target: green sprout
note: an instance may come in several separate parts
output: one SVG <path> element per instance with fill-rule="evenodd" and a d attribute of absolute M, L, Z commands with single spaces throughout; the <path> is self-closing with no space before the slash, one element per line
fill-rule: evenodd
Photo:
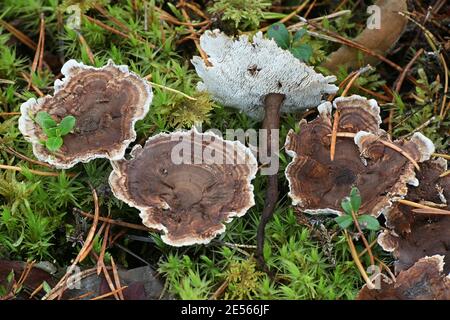
<path fill-rule="evenodd" d="M 305 43 L 301 43 L 302 39 L 306 33 L 306 29 L 299 29 L 292 37 L 285 25 L 281 23 L 275 23 L 269 27 L 267 32 L 267 36 L 275 41 L 280 48 L 290 51 L 296 58 L 307 63 L 312 56 L 313 52 L 311 45 Z"/>
<path fill-rule="evenodd" d="M 63 136 L 69 134 L 73 129 L 75 125 L 76 121 L 75 117 L 71 116 L 67 116 L 63 118 L 59 124 L 50 116 L 50 114 L 44 111 L 41 111 L 36 114 L 35 121 L 41 127 L 47 137 L 47 139 L 41 142 L 49 151 L 54 152 L 60 149 L 63 144 Z"/>
<path fill-rule="evenodd" d="M 379 222 L 375 217 L 368 215 L 357 215 L 358 211 L 361 205 L 361 197 L 358 188 L 354 187 L 351 190 L 349 197 L 346 197 L 342 200 L 341 205 L 345 213 L 345 214 L 334 219 L 341 229 L 346 229 L 353 225 L 354 221 L 353 215 L 355 216 L 358 223 L 362 229 L 365 229 L 375 231 L 379 230 L 380 226 Z"/>

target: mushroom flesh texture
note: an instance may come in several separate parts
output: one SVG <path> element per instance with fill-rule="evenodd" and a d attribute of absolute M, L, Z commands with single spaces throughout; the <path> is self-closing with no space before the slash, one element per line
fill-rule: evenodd
<path fill-rule="evenodd" d="M 213 238 L 225 231 L 225 225 L 235 217 L 243 216 L 249 208 L 254 205 L 253 187 L 251 183 L 257 172 L 257 162 L 250 150 L 237 141 L 233 142 L 225 140 L 211 133 L 200 133 L 193 129 L 189 131 L 179 131 L 168 134 L 162 133 L 148 139 L 144 147 L 137 145 L 131 152 L 132 160 L 112 161 L 114 169 L 109 178 L 111 188 L 116 197 L 139 210 L 144 225 L 163 231 L 162 240 L 169 245 L 178 246 L 209 243 Z M 208 155 L 213 155 L 213 162 Z"/>
<path fill-rule="evenodd" d="M 96 158 L 105 158 L 116 160 L 123 158 L 126 148 L 136 137 L 134 126 L 136 121 L 144 118 L 148 111 L 152 100 L 152 91 L 150 85 L 143 79 L 128 70 L 127 66 L 114 64 L 111 60 L 104 67 L 98 68 L 90 67 L 74 60 L 70 60 L 63 65 L 61 72 L 65 78 L 56 81 L 54 87 L 54 96 L 47 96 L 37 99 L 31 98 L 21 106 L 21 116 L 19 120 L 19 128 L 26 139 L 32 143 L 35 156 L 40 160 L 47 162 L 58 168 L 67 169 L 79 162 L 87 162 Z M 55 120 L 61 121 L 64 117 L 71 115 L 76 118 L 76 124 L 73 132 L 63 137 L 63 146 L 56 152 L 51 152 L 40 142 L 46 137 L 43 131 L 33 119 L 41 111 L 45 111 Z"/>
<path fill-rule="evenodd" d="M 360 96 L 354 96 L 334 99 L 334 107 L 340 115 L 338 126 L 338 133 L 346 133 L 354 139 L 338 136 L 334 161 L 330 160 L 330 149 L 332 129 L 332 105 L 328 101 L 318 107 L 320 115 L 309 123 L 302 121 L 298 135 L 292 130 L 288 133 L 285 145 L 286 151 L 293 159 L 286 169 L 286 176 L 289 182 L 290 196 L 294 205 L 301 211 L 313 214 L 322 213 L 342 214 L 341 200 L 349 194 L 353 185 L 360 190 L 362 201 L 360 211 L 376 217 L 391 207 L 392 203 L 406 195 L 408 183 L 417 184 L 413 163 L 399 152 L 383 144 L 381 140 L 389 141 L 387 134 L 379 128 L 381 121 L 379 108 L 375 100 L 369 100 Z M 405 152 L 416 162 L 427 160 L 434 151 L 434 146 L 431 141 L 420 133 L 415 133 L 409 141 L 402 140 L 390 142 Z"/>
<path fill-rule="evenodd" d="M 379 277 L 380 284 L 381 288 L 377 289 L 369 289 L 365 284 L 357 296 L 358 300 L 450 300 L 450 277 L 443 272 L 444 261 L 443 256 L 437 255 L 432 256 L 421 258 L 412 266 L 398 275 L 395 282 Z"/>
<path fill-rule="evenodd" d="M 445 214 L 430 214 L 414 212 L 415 208 L 399 203 L 386 215 L 386 225 L 391 230 L 386 230 L 379 235 L 378 242 L 386 251 L 392 252 L 397 259 L 395 262 L 395 271 L 399 272 L 412 266 L 416 261 L 425 256 L 429 256 L 438 254 L 444 256 L 444 273 L 450 273 L 450 216 Z M 407 199 L 414 202 L 423 204 L 448 211 L 450 210 L 450 176 L 439 177 L 447 168 L 447 161 L 441 158 L 424 162 L 421 166 L 421 170 L 417 175 L 419 182 L 419 187 L 409 186 L 408 191 Z"/>
<path fill-rule="evenodd" d="M 210 93 L 214 99 L 224 105 L 238 109 L 250 116 L 259 120 L 263 119 L 262 129 L 267 130 L 267 141 L 266 146 L 270 159 L 278 158 L 278 150 L 273 150 L 272 141 L 278 141 L 278 136 L 275 131 L 279 129 L 280 112 L 292 112 L 316 106 L 320 103 L 324 94 L 334 94 L 339 88 L 332 83 L 337 79 L 333 76 L 325 77 L 297 59 L 289 52 L 280 48 L 273 40 L 264 39 L 262 33 L 258 32 L 251 41 L 244 35 L 235 40 L 227 36 L 218 30 L 204 32 L 200 39 L 200 45 L 208 56 L 209 67 L 199 56 L 193 57 L 192 62 L 198 74 L 203 79 L 198 84 L 198 90 Z M 257 240 L 258 244 L 257 254 L 259 263 L 263 265 L 262 252 L 265 225 L 272 215 L 278 196 L 278 189 L 277 174 L 268 171 L 268 185 L 265 198 L 265 205 L 258 230 Z M 263 167 L 261 172 L 266 171 Z"/>

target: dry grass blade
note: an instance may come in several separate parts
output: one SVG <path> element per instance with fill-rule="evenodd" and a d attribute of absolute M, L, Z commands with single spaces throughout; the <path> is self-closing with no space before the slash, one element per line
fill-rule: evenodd
<path fill-rule="evenodd" d="M 56 177 L 60 175 L 60 173 L 56 172 L 48 172 L 30 169 L 28 169 L 26 170 L 35 175 L 43 176 L 47 176 Z M 15 166 L 5 165 L 0 164 L 0 169 L 11 170 L 20 172 L 24 171 L 24 169 L 20 167 Z M 66 174 L 70 177 L 72 177 L 75 175 L 71 173 Z"/>
<path fill-rule="evenodd" d="M 82 46 L 85 48 L 87 54 L 91 64 L 94 65 L 95 65 L 95 59 L 93 54 L 87 42 L 81 33 L 78 32 L 78 37 Z"/>
<path fill-rule="evenodd" d="M 9 116 L 14 116 L 21 115 L 21 113 L 19 112 L 2 112 L 1 114 L 0 112 L 0 116 L 4 117 Z"/>
<path fill-rule="evenodd" d="M 93 23 L 99 26 L 105 30 L 115 34 L 124 38 L 128 39 L 130 38 L 129 35 L 126 34 L 104 23 L 98 20 L 87 15 L 83 15 L 83 17 L 87 19 L 88 21 Z"/>
<path fill-rule="evenodd" d="M 85 298 L 91 295 L 94 295 L 94 292 L 92 291 L 88 291 L 90 292 L 87 292 L 77 297 L 71 298 L 68 300 L 80 300 Z"/>
<path fill-rule="evenodd" d="M 108 285 L 111 291 L 111 294 L 114 295 L 115 299 L 118 300 L 119 300 L 119 296 L 116 291 L 117 290 L 114 285 L 106 267 L 103 262 L 102 264 L 102 270 Z"/>
<path fill-rule="evenodd" d="M 60 298 L 66 288 L 67 281 L 70 276 L 74 270 L 76 265 L 80 262 L 86 257 L 90 250 L 88 252 L 87 248 L 91 247 L 91 244 L 94 238 L 95 233 L 99 219 L 98 197 L 95 189 L 91 187 L 94 201 L 95 210 L 94 219 L 88 234 L 84 243 L 77 256 L 69 268 L 68 268 L 66 273 L 60 280 L 56 285 L 43 299 L 52 300 L 56 298 Z"/>
<path fill-rule="evenodd" d="M 107 225 L 104 234 L 102 244 L 100 253 L 99 258 L 97 264 L 97 275 L 99 275 L 101 271 L 102 267 L 102 266 L 104 263 L 104 258 L 106 250 L 108 239 L 110 227 L 112 225 L 108 224 Z"/>
<path fill-rule="evenodd" d="M 334 115 L 334 119 L 333 124 L 331 138 L 330 153 L 330 157 L 331 161 L 334 161 L 336 144 L 337 138 L 337 133 L 340 116 L 339 111 L 336 111 Z"/>
<path fill-rule="evenodd" d="M 91 299 L 89 300 L 100 300 L 111 296 L 112 295 L 117 295 L 117 293 L 122 291 L 128 287 L 129 286 L 123 286 L 125 287 L 121 287 L 110 292 Z"/>
<path fill-rule="evenodd" d="M 308 1 L 305 1 L 300 5 L 293 11 L 289 14 L 280 20 L 278 23 L 284 23 L 288 21 L 298 14 L 299 13 L 308 5 L 309 1 L 310 0 L 306 0 Z M 270 26 L 266 26 L 266 27 L 260 29 L 259 31 L 264 32 L 268 30 Z"/>
<path fill-rule="evenodd" d="M 79 253 L 77 262 L 81 262 L 86 258 L 89 253 L 90 250 L 87 250 L 88 247 L 90 247 L 94 239 L 95 233 L 99 220 L 99 206 L 97 193 L 95 189 L 91 187 L 92 189 L 92 194 L 94 202 L 94 217 L 92 225 L 86 238 L 84 244 Z"/>
<path fill-rule="evenodd" d="M 146 231 L 156 231 L 158 230 L 153 230 L 146 227 L 142 225 L 139 225 L 121 221 L 116 221 L 116 220 L 100 216 L 98 221 L 103 221 L 108 223 L 111 224 L 131 229 Z M 74 207 L 74 211 L 88 218 L 93 219 L 94 215 L 82 211 Z"/>
<path fill-rule="evenodd" d="M 47 167 L 48 168 L 52 168 L 52 166 L 50 164 L 36 160 L 30 158 L 22 154 L 10 147 L 5 147 L 4 150 L 8 153 L 13 155 L 21 159 L 34 164 Z"/>
<path fill-rule="evenodd" d="M 152 82 L 148 80 L 147 81 L 147 82 L 154 86 L 171 92 L 179 94 L 190 100 L 194 101 L 198 100 L 197 99 L 186 94 L 182 92 L 172 88 L 162 85 Z M 149 75 L 145 77 L 147 79 L 152 76 L 150 75 Z"/>
<path fill-rule="evenodd" d="M 351 238 L 346 230 L 344 230 L 344 233 L 348 243 L 352 257 L 361 275 L 366 283 L 367 287 L 370 289 L 374 289 L 375 287 L 374 285 L 369 278 L 360 260 L 354 244 Z"/>
<path fill-rule="evenodd" d="M 446 159 L 446 160 L 450 160 L 450 155 L 446 154 L 434 153 L 431 155 L 435 157 L 440 157 Z"/>
<path fill-rule="evenodd" d="M 31 79 L 31 75 L 26 74 L 25 72 L 21 72 L 22 77 L 29 83 L 31 84 L 31 88 L 41 97 L 45 96 L 44 95 L 44 93 L 37 87 L 33 84 Z"/>
<path fill-rule="evenodd" d="M 376 140 L 388 147 L 400 153 L 401 154 L 411 162 L 417 170 L 418 171 L 420 171 L 420 167 L 416 161 L 406 152 L 402 149 L 396 145 L 390 142 L 380 139 Z M 355 133 L 343 132 L 337 132 L 336 135 L 338 137 L 354 138 L 356 134 Z"/>
<path fill-rule="evenodd" d="M 119 288 L 121 287 L 120 278 L 118 272 L 118 270 L 114 261 L 113 257 L 111 255 L 111 263 L 113 274 L 115 284 L 117 288 Z M 122 300 L 125 300 L 122 290 L 120 291 L 118 291 L 119 298 Z"/>
<path fill-rule="evenodd" d="M 446 215 L 450 215 L 450 211 L 431 207 L 426 205 L 407 200 L 403 199 L 399 199 L 398 202 L 405 205 L 417 208 L 419 209 L 414 209 L 413 212 L 418 213 L 427 214 Z"/>
<path fill-rule="evenodd" d="M 36 51 L 37 47 L 37 44 L 27 36 L 19 30 L 14 27 L 10 24 L 0 19 L 0 25 L 2 26 L 7 30 L 20 41 L 31 49 Z"/>
<path fill-rule="evenodd" d="M 444 172 L 438 177 L 444 177 L 450 174 L 450 170 L 448 170 Z"/>
<path fill-rule="evenodd" d="M 30 295 L 29 298 L 31 299 L 38 293 L 43 289 L 44 283 L 43 281 Z"/>

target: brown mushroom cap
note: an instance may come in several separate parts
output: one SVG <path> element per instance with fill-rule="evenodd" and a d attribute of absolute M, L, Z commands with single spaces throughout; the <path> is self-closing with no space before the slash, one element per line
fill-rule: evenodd
<path fill-rule="evenodd" d="M 416 182 L 413 164 L 403 155 L 381 143 L 379 139 L 388 140 L 387 134 L 378 127 L 381 122 L 379 114 L 379 109 L 375 101 L 355 95 L 347 98 L 337 98 L 333 105 L 339 112 L 341 116 L 338 126 L 338 131 L 356 133 L 355 139 L 351 139 L 343 137 L 337 139 L 334 162 L 330 160 L 330 149 L 332 128 L 331 111 L 331 104 L 327 102 L 317 107 L 321 116 L 308 123 L 302 123 L 298 135 L 291 130 L 288 134 L 285 145 L 286 152 L 294 158 L 286 169 L 286 176 L 289 182 L 291 201 L 302 211 L 314 214 L 327 212 L 338 214 L 342 213 L 341 200 L 349 194 L 353 185 L 360 189 L 362 200 L 361 212 L 377 216 L 390 207 L 393 201 L 406 195 L 407 189 L 406 184 Z M 417 162 L 428 158 L 433 148 L 432 143 L 421 134 L 417 134 L 409 141 L 397 141 L 393 143 L 410 154 Z"/>
<path fill-rule="evenodd" d="M 63 65 L 61 72 L 66 77 L 62 80 L 55 80 L 55 96 L 46 96 L 37 100 L 33 98 L 24 103 L 21 107 L 21 116 L 19 120 L 19 128 L 25 138 L 33 144 L 33 152 L 38 159 L 49 163 L 58 168 L 69 168 L 80 162 L 87 162 L 95 158 L 105 158 L 116 160 L 123 158 L 126 148 L 137 137 L 133 127 L 136 121 L 144 118 L 148 111 L 152 100 L 152 91 L 150 85 L 143 79 L 128 70 L 127 66 L 117 66 L 110 60 L 107 65 L 101 68 L 96 68 L 87 66 L 74 60 L 70 60 Z M 47 150 L 39 141 L 46 139 L 41 127 L 32 120 L 39 111 L 46 111 L 58 122 L 68 115 L 76 117 L 76 124 L 73 132 L 63 137 L 64 143 L 58 152 L 53 153 Z"/>
<path fill-rule="evenodd" d="M 396 204 L 386 217 L 386 225 L 391 229 L 384 232 L 379 236 L 378 241 L 383 248 L 388 251 L 392 251 L 397 260 L 395 264 L 396 273 L 412 266 L 416 261 L 425 256 L 429 256 L 439 254 L 444 256 L 444 272 L 450 273 L 450 216 L 446 215 L 433 215 L 413 212 L 414 208 L 401 204 Z M 409 186 L 407 199 L 418 203 L 425 202 L 432 202 L 441 205 L 439 209 L 450 210 L 450 176 L 443 177 L 439 177 L 442 172 L 446 169 L 446 165 L 441 160 L 427 161 L 421 165 L 421 170 L 417 176 L 420 182 L 418 187 Z"/>
<path fill-rule="evenodd" d="M 132 160 L 112 162 L 114 169 L 110 176 L 109 182 L 115 196 L 133 207 L 139 209 L 143 224 L 150 228 L 155 228 L 164 231 L 162 239 L 165 243 L 175 246 L 208 243 L 216 236 L 225 231 L 225 225 L 235 217 L 243 216 L 249 208 L 254 205 L 253 187 L 251 183 L 257 172 L 257 162 L 250 150 L 237 141 L 227 141 L 211 133 L 199 133 L 194 129 L 186 132 L 176 132 L 169 134 L 159 134 L 148 139 L 144 147 L 136 146 L 132 152 Z M 191 152 L 182 163 L 172 160 L 174 150 L 179 147 L 180 143 L 191 147 Z M 217 161 L 206 161 L 205 153 L 213 153 Z"/>
<path fill-rule="evenodd" d="M 434 256 L 422 258 L 418 261 L 409 269 L 401 272 L 397 277 L 395 283 L 387 283 L 381 280 L 381 289 L 369 289 L 365 284 L 357 296 L 357 300 L 446 300 L 450 299 L 450 278 L 443 273 L 443 257 L 439 255 Z"/>

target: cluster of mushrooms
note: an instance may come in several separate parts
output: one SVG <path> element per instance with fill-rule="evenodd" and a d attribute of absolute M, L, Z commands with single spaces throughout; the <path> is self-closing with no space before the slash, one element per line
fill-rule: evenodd
<path fill-rule="evenodd" d="M 286 152 L 293 158 L 286 170 L 292 204 L 300 211 L 312 214 L 342 214 L 340 203 L 354 185 L 359 188 L 363 202 L 360 211 L 374 216 L 385 215 L 387 228 L 379 237 L 379 243 L 397 258 L 396 269 L 399 274 L 396 284 L 383 284 L 382 290 L 362 289 L 359 298 L 414 298 L 426 296 L 437 298 L 450 297 L 450 279 L 441 274 L 450 270 L 450 264 L 443 270 L 444 260 L 449 261 L 450 235 L 450 217 L 443 215 L 416 212 L 396 201 L 406 197 L 416 202 L 427 201 L 448 208 L 450 199 L 449 177 L 438 177 L 446 165 L 444 159 L 430 160 L 434 144 L 420 133 L 415 133 L 411 138 L 393 141 L 381 127 L 380 109 L 375 101 L 360 96 L 342 97 L 330 102 L 323 102 L 323 95 L 337 93 L 334 76 L 325 77 L 277 46 L 273 40 L 264 39 L 260 32 L 250 41 L 246 35 L 233 40 L 217 30 L 204 32 L 200 40 L 201 47 L 208 56 L 208 62 L 196 56 L 191 60 L 202 81 L 198 85 L 198 91 L 205 91 L 223 105 L 235 108 L 262 122 L 262 129 L 268 130 L 268 141 L 279 125 L 281 112 L 288 113 L 318 106 L 319 116 L 310 122 L 301 121 L 299 133 L 289 132 L 285 145 Z M 178 246 L 207 243 L 225 231 L 225 224 L 243 215 L 255 204 L 252 182 L 258 170 L 257 159 L 251 149 L 237 141 L 228 141 L 211 133 L 200 133 L 195 129 L 158 134 L 148 139 L 144 146 L 137 144 L 132 148 L 129 160 L 125 159 L 126 150 L 136 138 L 135 123 L 147 115 L 152 99 L 151 85 L 124 66 L 118 66 L 111 62 L 101 68 L 95 68 L 70 60 L 62 68 L 64 79 L 55 81 L 55 94 L 38 99 L 31 99 L 22 105 L 19 128 L 27 140 L 32 143 L 35 157 L 63 169 L 97 158 L 109 158 L 113 169 L 109 181 L 114 196 L 139 210 L 144 226 L 163 231 L 162 240 L 169 245 Z M 50 152 L 40 143 L 45 134 L 32 118 L 40 111 L 47 111 L 56 121 L 72 114 L 77 120 L 75 129 L 65 137 L 63 145 L 58 152 Z M 187 163 L 174 163 L 171 159 L 173 148 L 187 142 L 191 150 L 212 151 L 222 159 L 231 158 L 232 162 L 208 163 L 197 158 L 204 152 L 189 154 Z M 263 239 L 265 223 L 270 217 L 278 197 L 277 174 L 268 175 L 266 201 L 258 234 Z M 334 159 L 329 158 L 333 127 L 333 108 L 338 116 Z M 258 242 L 258 253 L 262 252 L 263 243 Z"/>

